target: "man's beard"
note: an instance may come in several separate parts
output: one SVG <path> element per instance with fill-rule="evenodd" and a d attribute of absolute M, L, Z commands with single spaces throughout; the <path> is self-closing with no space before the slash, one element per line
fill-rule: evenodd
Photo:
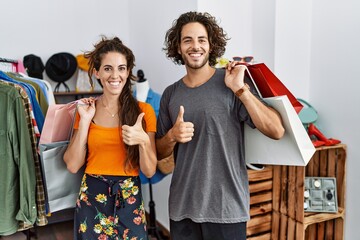
<path fill-rule="evenodd" d="M 205 66 L 207 63 L 209 59 L 209 55 L 207 54 L 202 62 L 199 62 L 193 63 L 189 61 L 188 60 L 187 56 L 186 55 L 182 55 L 183 61 L 184 59 L 185 66 L 186 66 L 192 69 L 199 69 Z"/>

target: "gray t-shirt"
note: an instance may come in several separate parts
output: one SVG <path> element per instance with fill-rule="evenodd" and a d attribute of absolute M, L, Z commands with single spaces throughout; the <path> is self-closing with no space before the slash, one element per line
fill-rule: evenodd
<path fill-rule="evenodd" d="M 180 80 L 167 87 L 162 96 L 157 126 L 157 138 L 164 136 L 176 121 L 180 106 L 184 106 L 184 121 L 194 123 L 194 137 L 190 142 L 176 145 L 175 150 L 175 159 L 176 165 L 172 177 L 169 200 L 169 211 L 170 219 L 177 221 L 188 218 L 196 222 L 231 223 L 249 221 L 249 199 L 248 178 L 244 155 L 244 122 L 253 128 L 255 127 L 244 105 L 224 83 L 225 71 L 217 68 L 215 74 L 205 83 L 199 87 L 189 88 Z M 246 79 L 250 86 L 253 85 Z"/>

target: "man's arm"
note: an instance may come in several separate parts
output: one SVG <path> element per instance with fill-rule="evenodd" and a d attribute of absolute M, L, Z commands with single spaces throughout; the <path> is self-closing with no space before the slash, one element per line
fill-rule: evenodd
<path fill-rule="evenodd" d="M 284 134 L 285 130 L 282 124 L 282 120 L 280 114 L 274 109 L 265 105 L 255 96 L 248 90 L 245 90 L 241 96 L 239 97 L 245 106 L 253 122 L 257 129 L 265 135 L 273 139 L 280 139 Z"/>
<path fill-rule="evenodd" d="M 282 120 L 280 114 L 274 109 L 265 105 L 254 95 L 251 92 L 244 82 L 244 78 L 245 74 L 246 66 L 237 64 L 239 63 L 235 61 L 228 64 L 226 68 L 225 83 L 244 104 L 253 122 L 257 129 L 265 135 L 273 139 L 280 139 L 284 134 L 285 130 L 282 124 Z"/>

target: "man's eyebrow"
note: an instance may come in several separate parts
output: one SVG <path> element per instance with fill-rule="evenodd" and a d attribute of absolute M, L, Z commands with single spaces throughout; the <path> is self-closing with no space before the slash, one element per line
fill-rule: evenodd
<path fill-rule="evenodd" d="M 185 36 L 181 38 L 182 40 L 187 39 L 191 39 L 193 38 L 189 36 Z"/>

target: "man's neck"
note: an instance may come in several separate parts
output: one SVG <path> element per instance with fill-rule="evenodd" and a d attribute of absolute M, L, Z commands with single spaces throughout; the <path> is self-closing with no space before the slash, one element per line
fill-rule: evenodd
<path fill-rule="evenodd" d="M 136 99 L 139 101 L 145 102 L 148 94 L 149 89 L 150 89 L 148 81 L 143 81 L 145 82 L 135 82 L 136 90 Z"/>
<path fill-rule="evenodd" d="M 215 68 L 208 66 L 207 66 L 200 69 L 192 69 L 186 66 L 187 74 L 184 76 L 183 81 L 188 87 L 197 87 L 205 83 L 212 77 L 215 72 Z"/>

